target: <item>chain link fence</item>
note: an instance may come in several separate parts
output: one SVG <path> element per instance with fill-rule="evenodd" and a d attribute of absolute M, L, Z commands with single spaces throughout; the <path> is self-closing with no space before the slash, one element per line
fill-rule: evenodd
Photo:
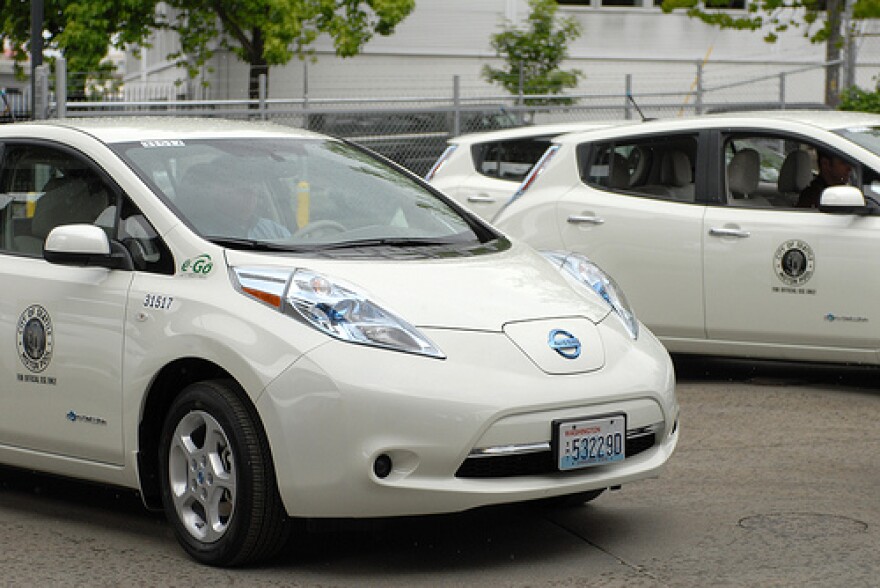
<path fill-rule="evenodd" d="M 439 85 L 435 94 L 397 98 L 313 98 L 269 99 L 263 78 L 258 100 L 211 100 L 206 88 L 193 83 L 145 84 L 104 82 L 87 87 L 89 91 L 77 96 L 67 95 L 68 79 L 64 59 L 57 59 L 54 75 L 44 66 L 38 69 L 36 118 L 122 116 L 190 116 L 265 120 L 349 139 L 374 150 L 423 176 L 445 148 L 447 140 L 457 135 L 534 124 L 650 118 L 666 118 L 722 111 L 762 108 L 771 109 L 821 105 L 821 101 L 791 102 L 791 96 L 802 97 L 804 93 L 791 91 L 808 85 L 821 89 L 824 82 L 824 65 L 786 68 L 741 64 L 665 63 L 662 71 L 635 76 L 606 71 L 593 72 L 584 85 L 589 92 L 565 94 L 565 104 L 558 104 L 558 96 L 503 95 L 487 91 L 487 85 L 455 75 L 444 91 Z"/>

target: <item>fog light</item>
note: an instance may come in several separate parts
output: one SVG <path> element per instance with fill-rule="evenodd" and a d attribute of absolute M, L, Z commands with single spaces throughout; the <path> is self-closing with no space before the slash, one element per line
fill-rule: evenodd
<path fill-rule="evenodd" d="M 393 468 L 393 464 L 391 458 L 386 454 L 382 454 L 375 459 L 373 470 L 375 475 L 379 478 L 382 479 L 386 478 L 391 472 Z"/>

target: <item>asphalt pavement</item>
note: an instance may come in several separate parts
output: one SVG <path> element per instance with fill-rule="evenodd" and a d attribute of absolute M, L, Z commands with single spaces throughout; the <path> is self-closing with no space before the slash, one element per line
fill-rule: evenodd
<path fill-rule="evenodd" d="M 585 507 L 562 509 L 517 505 L 442 516 L 311 525 L 275 560 L 256 568 L 227 570 L 203 567 L 186 558 L 162 517 L 145 511 L 134 493 L 0 468 L 0 586 L 319 586 L 323 587 L 402 586 L 572 587 L 589 586 L 663 587 L 742 586 L 880 586 L 880 369 L 676 358 L 682 429 L 680 446 L 662 476 L 607 493 Z"/>

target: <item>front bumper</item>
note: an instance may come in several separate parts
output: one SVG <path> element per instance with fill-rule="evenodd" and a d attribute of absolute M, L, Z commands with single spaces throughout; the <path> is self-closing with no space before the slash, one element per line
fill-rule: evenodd
<path fill-rule="evenodd" d="M 619 328 L 602 328 L 606 365 L 593 372 L 571 375 L 550 375 L 540 370 L 503 334 L 422 329 L 448 356 L 441 360 L 332 341 L 312 351 L 279 376 L 259 399 L 258 408 L 269 437 L 282 498 L 289 515 L 313 517 L 373 517 L 454 512 L 485 505 L 531 500 L 609 487 L 657 475 L 673 452 L 678 439 L 678 406 L 674 393 L 674 376 L 667 352 L 646 330 L 635 343 Z M 618 463 L 562 473 L 549 468 L 473 476 L 467 464 L 504 455 L 506 448 L 538 447 L 550 442 L 552 420 L 589 417 L 616 412 L 626 412 L 628 433 L 653 432 L 653 443 Z M 373 463 L 381 456 L 389 457 L 393 466 L 386 477 L 376 476 Z"/>

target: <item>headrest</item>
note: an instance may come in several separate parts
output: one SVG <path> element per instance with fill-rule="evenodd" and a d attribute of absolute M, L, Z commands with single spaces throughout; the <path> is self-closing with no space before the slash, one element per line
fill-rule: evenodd
<path fill-rule="evenodd" d="M 31 230 L 34 236 L 45 239 L 53 228 L 62 224 L 79 223 L 92 223 L 105 206 L 107 202 L 100 202 L 99 197 L 91 197 L 88 185 L 84 180 L 74 178 L 46 184 L 50 188 L 38 200 L 34 213 Z"/>
<path fill-rule="evenodd" d="M 676 150 L 665 154 L 661 171 L 661 183 L 668 186 L 681 187 L 693 183 L 693 174 L 689 158 L 684 152 Z"/>
<path fill-rule="evenodd" d="M 728 188 L 731 193 L 746 196 L 756 191 L 759 184 L 760 176 L 760 157 L 757 151 L 749 148 L 737 152 L 729 163 L 727 168 L 728 182 Z"/>
<path fill-rule="evenodd" d="M 609 177 L 609 187 L 614 188 L 624 188 L 629 187 L 629 173 L 628 162 L 626 158 L 619 154 L 615 153 L 611 154 Z"/>
<path fill-rule="evenodd" d="M 778 184 L 778 190 L 783 193 L 800 192 L 810 184 L 813 176 L 812 171 L 811 160 L 808 152 L 803 150 L 798 149 L 789 153 L 786 157 L 779 171 Z"/>

